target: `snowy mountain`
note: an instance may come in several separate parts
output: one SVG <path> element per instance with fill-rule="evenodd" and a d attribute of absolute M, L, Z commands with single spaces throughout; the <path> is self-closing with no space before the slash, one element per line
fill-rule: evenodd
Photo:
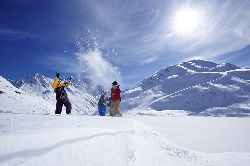
<path fill-rule="evenodd" d="M 11 83 L 16 87 L 28 93 L 30 93 L 36 95 L 40 95 L 50 93 L 54 91 L 51 88 L 52 83 L 53 85 L 53 79 L 45 76 L 38 73 L 36 73 L 28 77 L 24 78 L 26 79 L 14 81 L 16 80 L 10 80 Z M 96 95 L 100 93 L 103 89 L 103 87 L 99 86 L 92 86 L 92 84 L 93 84 L 91 80 L 86 78 L 87 79 L 73 79 L 72 83 L 73 87 L 74 87 L 84 92 L 89 93 L 92 95 Z"/>
<path fill-rule="evenodd" d="M 14 85 L 12 85 L 6 80 L 2 77 L 2 78 L 6 84 L 10 85 L 18 91 L 20 91 L 24 94 L 29 95 L 33 97 L 39 98 L 46 103 L 50 103 L 50 105 L 53 105 L 53 109 L 46 110 L 51 113 L 53 113 L 55 109 L 55 102 L 56 104 L 55 94 L 51 86 L 53 82 L 53 79 L 47 77 L 37 73 L 35 75 L 29 76 L 22 80 L 14 81 L 9 81 Z M 72 111 L 75 111 L 82 114 L 95 114 L 96 112 L 96 101 L 95 96 L 91 94 L 97 93 L 98 89 L 89 88 L 88 84 L 82 80 L 73 80 L 73 85 L 67 88 L 66 89 L 67 92 L 73 108 Z M 27 100 L 27 103 L 29 103 L 29 100 Z"/>
<path fill-rule="evenodd" d="M 55 105 L 50 102 L 43 99 L 42 97 L 34 95 L 24 92 L 24 91 L 13 86 L 11 83 L 1 76 L 0 77 L 0 107 L 0 112 L 5 113 L 32 113 L 36 113 L 47 114 L 52 110 L 54 110 L 54 106 Z"/>
<path fill-rule="evenodd" d="M 83 80 L 73 80 L 74 84 L 66 89 L 73 106 L 72 115 L 54 115 L 55 103 L 55 93 L 51 90 L 52 79 L 39 74 L 35 74 L 23 80 L 11 82 L 0 76 L 0 151 L 0 165 L 59 165 L 63 166 L 70 165 L 74 166 L 83 165 L 94 166 L 98 165 L 107 166 L 163 166 L 167 165 L 180 166 L 233 166 L 237 165 L 249 166 L 250 160 L 250 155 L 248 147 L 249 133 L 248 135 L 249 118 L 225 118 L 182 116 L 186 114 L 181 108 L 198 112 L 204 108 L 209 112 L 237 111 L 236 109 L 247 112 L 249 108 L 248 99 L 250 79 L 249 69 L 242 69 L 230 64 L 216 64 L 204 61 L 191 61 L 163 69 L 134 88 L 124 92 L 122 106 L 137 109 L 146 109 L 141 116 L 131 116 L 125 113 L 123 117 L 114 117 L 88 116 L 96 113 L 96 100 L 93 93 L 98 92 L 99 89 L 91 89 L 91 83 Z M 247 148 L 232 153 L 230 149 L 224 153 L 201 152 L 192 148 L 196 146 L 186 147 L 192 141 L 198 146 L 205 143 L 211 147 L 221 143 L 225 148 L 228 144 L 238 146 Z M 178 111 L 151 111 L 155 114 L 148 116 L 149 109 L 161 110 L 171 107 L 180 109 Z M 179 139 L 187 141 L 180 145 L 171 135 L 175 133 Z M 182 100 L 189 101 L 190 105 L 183 105 Z M 236 140 L 234 135 L 239 135 Z M 228 106 L 222 107 L 219 104 Z M 194 134 L 197 128 L 198 132 Z M 199 137 L 201 135 L 205 138 Z"/>
<path fill-rule="evenodd" d="M 159 111 L 166 110 L 171 110 L 188 111 L 190 114 L 211 115 L 245 116 L 250 113 L 250 69 L 244 69 L 228 63 L 218 64 L 212 62 L 200 60 L 193 60 L 191 61 L 185 62 L 162 69 L 133 88 L 123 92 L 122 97 L 123 99 L 121 107 L 123 111 L 132 110 L 155 110 Z M 97 109 L 97 100 L 95 96 L 99 95 L 103 88 L 99 86 L 94 87 L 89 79 L 82 80 L 74 79 L 73 81 L 73 85 L 67 88 L 68 94 L 73 106 L 73 111 L 83 114 L 95 114 Z M 17 91 L 21 91 L 23 95 L 28 95 L 43 100 L 53 106 L 53 109 L 49 109 L 50 114 L 54 112 L 55 98 L 55 94 L 51 87 L 53 79 L 37 73 L 22 80 L 14 81 L 9 81 L 13 84 Z M 9 85 L 10 83 L 2 77 L 5 83 Z"/>
<path fill-rule="evenodd" d="M 208 115 L 210 114 L 223 115 L 245 114 L 250 113 L 250 69 L 244 69 L 228 63 L 218 64 L 212 62 L 200 60 L 193 60 L 168 67 L 159 71 L 147 79 L 143 80 L 140 84 L 124 93 L 123 98 L 123 109 L 134 110 L 152 109 L 160 111 L 163 110 L 185 110 L 196 114 L 196 113 Z"/>

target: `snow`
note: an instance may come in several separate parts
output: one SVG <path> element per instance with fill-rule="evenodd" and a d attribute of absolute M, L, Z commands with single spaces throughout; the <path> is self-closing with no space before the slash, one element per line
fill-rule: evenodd
<path fill-rule="evenodd" d="M 133 111 L 139 109 L 152 109 L 160 111 L 165 110 L 184 110 L 192 112 L 192 114 L 197 114 L 217 116 L 225 115 L 228 116 L 246 116 L 250 115 L 250 107 L 247 107 L 250 100 L 250 70 L 237 67 L 237 66 L 227 63 L 217 64 L 212 62 L 200 60 L 193 60 L 168 67 L 159 71 L 149 78 L 144 80 L 132 89 L 141 89 L 139 90 L 126 90 L 123 96 L 123 110 Z"/>
<path fill-rule="evenodd" d="M 48 110 L 50 111 L 49 112 L 53 112 L 55 110 L 54 106 L 56 101 L 55 97 L 55 93 L 51 87 L 53 80 L 54 79 L 48 78 L 40 74 L 37 73 L 33 75 L 28 77 L 27 77 L 23 80 L 16 81 L 12 81 L 13 84 L 12 87 L 14 86 L 20 90 L 24 93 L 29 95 L 33 98 L 39 98 L 40 101 L 41 99 L 41 103 L 47 103 L 44 105 L 39 103 L 40 107 L 44 107 L 44 110 Z M 88 85 L 91 84 L 88 80 L 84 81 L 82 80 L 73 80 L 73 85 L 65 89 L 67 90 L 70 101 L 72 102 L 73 112 L 78 112 L 82 114 L 87 114 L 91 115 L 96 113 L 96 107 L 97 107 L 95 98 L 93 96 L 98 90 L 92 88 L 92 87 Z M 15 98 L 15 100 L 25 100 L 22 103 L 26 104 L 28 108 L 31 107 L 27 105 L 29 105 L 30 98 L 26 102 L 24 97 L 20 98 Z M 50 105 L 50 107 L 46 109 L 46 105 Z M 12 95 L 10 91 L 9 95 Z M 53 104 L 53 108 L 52 110 L 52 106 Z M 44 111 L 47 113 L 48 111 Z"/>
<path fill-rule="evenodd" d="M 123 117 L 111 117 L 107 116 L 101 117 L 96 115 L 96 105 L 99 91 L 103 88 L 92 89 L 91 84 L 85 80 L 75 80 L 74 85 L 66 89 L 73 106 L 72 115 L 66 115 L 64 109 L 62 115 L 54 115 L 55 103 L 55 95 L 51 88 L 52 79 L 38 74 L 19 81 L 9 81 L 0 76 L 0 165 L 6 166 L 11 165 L 45 165 L 49 166 L 58 165 L 62 166 L 66 165 L 107 166 L 185 166 L 250 166 L 250 136 L 249 131 L 250 117 L 238 118 L 229 118 L 225 116 L 249 115 L 250 109 L 250 69 L 242 69 L 230 64 L 219 64 L 198 60 L 194 60 L 169 67 L 161 70 L 141 83 L 137 86 L 122 93 L 122 103 Z M 220 115 L 220 117 L 187 116 L 196 115 Z"/>
<path fill-rule="evenodd" d="M 167 79 L 170 79 L 178 77 L 178 75 L 174 75 L 167 77 Z"/>
<path fill-rule="evenodd" d="M 3 112 L 22 113 L 39 113 L 46 114 L 51 113 L 52 110 L 54 110 L 54 106 L 50 103 L 39 96 L 30 95 L 26 93 L 21 90 L 16 88 L 5 79 L 4 78 L 0 76 L 0 91 L 4 92 L 5 93 L 0 94 L 0 111 Z"/>
<path fill-rule="evenodd" d="M 222 90 L 232 92 L 237 91 L 241 88 L 240 87 L 232 85 L 229 85 L 225 86 L 221 84 L 217 84 L 209 83 L 209 85 L 213 86 Z"/>
<path fill-rule="evenodd" d="M 245 84 L 249 84 L 249 82 L 243 79 L 241 79 L 237 77 L 232 77 L 231 80 L 241 83 Z"/>
<path fill-rule="evenodd" d="M 148 109 L 144 110 L 135 110 L 132 112 L 127 113 L 130 115 L 142 115 L 157 116 L 177 116 L 179 117 L 188 115 L 188 112 L 187 112 L 183 110 L 168 110 L 156 111 L 152 109 Z"/>
<path fill-rule="evenodd" d="M 115 166 L 119 165 L 124 166 L 162 166 L 169 165 L 180 166 L 184 165 L 197 166 L 197 165 L 204 166 L 210 165 L 219 166 L 239 165 L 244 166 L 250 165 L 250 153 L 209 153 L 199 152 L 180 147 L 167 139 L 172 138 L 170 133 L 176 132 L 185 139 L 189 139 L 187 136 L 189 132 L 197 132 L 189 129 L 198 123 L 193 123 L 182 129 L 168 125 L 177 125 L 181 121 L 183 127 L 186 122 L 193 122 L 193 119 L 185 120 L 185 117 L 161 117 L 163 118 L 148 116 L 126 116 L 119 118 L 79 115 L 58 115 L 24 114 L 19 114 L 3 113 L 0 117 L 1 124 L 0 129 L 1 146 L 0 153 L 0 165 L 23 165 L 27 166 L 32 165 L 73 165 L 82 165 L 93 166 L 97 165 L 108 166 Z M 250 123 L 249 119 L 245 119 L 241 124 L 234 127 L 231 133 L 239 134 L 236 129 Z M 215 124 L 216 125 L 225 123 L 223 120 Z M 236 124 L 229 122 L 231 128 Z M 203 140 L 204 145 L 210 143 Z M 204 119 L 198 119 L 198 121 L 204 122 Z M 247 148 L 248 142 L 245 143 Z M 166 127 L 165 131 L 162 127 Z M 167 118 L 174 118 L 172 120 Z"/>
<path fill-rule="evenodd" d="M 159 111 L 166 110 L 184 110 L 192 112 L 194 114 L 217 115 L 236 116 L 248 116 L 250 113 L 249 103 L 247 103 L 250 99 L 250 69 L 244 69 L 228 63 L 217 64 L 212 62 L 200 60 L 194 60 L 185 62 L 165 68 L 159 71 L 133 88 L 123 91 L 122 96 L 123 103 L 121 109 L 123 111 L 129 111 L 139 109 L 144 109 L 151 108 Z M 97 105 L 96 104 L 97 97 L 103 89 L 102 87 L 93 88 L 89 79 L 82 80 L 73 80 L 73 86 L 67 88 L 68 94 L 73 106 L 73 112 L 77 112 L 90 115 L 96 114 Z M 35 98 L 39 97 L 50 103 L 49 105 L 54 105 L 55 101 L 55 95 L 51 87 L 53 80 L 37 73 L 22 80 L 12 82 L 14 86 L 25 93 Z M 43 103 L 39 105 L 43 107 Z"/>
<path fill-rule="evenodd" d="M 230 118 L 226 117 L 201 117 L 183 116 L 177 115 L 181 113 L 175 114 L 174 113 L 169 116 L 165 116 L 160 110 L 159 115 L 155 110 L 154 116 L 146 115 L 148 116 L 136 116 L 135 118 L 140 121 L 147 124 L 153 128 L 159 133 L 171 141 L 183 147 L 194 150 L 202 152 L 211 153 L 239 152 L 250 152 L 250 142 L 249 144 L 250 136 L 249 130 L 250 122 L 250 118 L 238 118 L 234 117 Z"/>

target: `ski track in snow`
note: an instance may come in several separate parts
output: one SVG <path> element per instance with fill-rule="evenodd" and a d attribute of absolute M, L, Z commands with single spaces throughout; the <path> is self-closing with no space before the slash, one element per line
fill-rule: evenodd
<path fill-rule="evenodd" d="M 121 134 L 121 132 L 115 132 L 113 133 L 101 133 L 93 135 L 86 137 L 85 136 L 77 138 L 74 138 L 62 141 L 53 145 L 46 147 L 42 148 L 32 149 L 24 150 L 12 153 L 7 154 L 2 156 L 0 156 L 0 163 L 7 161 L 8 161 L 15 158 L 34 157 L 46 154 L 47 153 L 54 150 L 66 145 L 74 144 L 75 143 L 90 140 L 98 137 L 107 136 L 115 136 L 119 134 Z"/>
<path fill-rule="evenodd" d="M 250 163 L 250 154 L 237 154 L 233 153 L 223 154 L 209 154 L 191 151 L 180 147 L 170 142 L 160 135 L 153 129 L 147 125 L 131 117 L 114 118 L 108 117 L 85 116 L 73 115 L 69 116 L 39 115 L 3 114 L 0 118 L 2 122 L 0 129 L 1 146 L 0 153 L 0 165 L 85 165 L 90 166 L 94 165 L 121 166 L 161 166 L 172 165 L 176 166 L 187 165 L 194 166 L 198 165 L 203 166 L 228 166 L 238 164 L 245 166 Z M 4 128 L 5 132 L 1 132 Z M 243 155 L 244 159 L 241 158 Z M 228 159 L 233 158 L 233 160 Z"/>
<path fill-rule="evenodd" d="M 166 95 L 157 99 L 152 101 L 152 102 L 148 104 L 148 106 L 161 100 L 163 100 L 172 96 L 179 94 L 181 92 L 187 91 L 188 90 L 192 88 L 194 88 L 198 86 L 204 85 L 210 83 L 220 80 L 226 76 L 227 76 L 227 74 L 227 72 L 225 72 L 222 74 L 221 72 L 222 76 L 216 79 L 209 81 L 199 84 L 185 88 L 172 93 L 168 95 Z M 202 73 L 201 71 L 200 73 Z M 225 73 L 226 73 L 225 75 L 224 73 Z"/>
<path fill-rule="evenodd" d="M 238 67 L 232 64 L 226 63 L 218 64 L 211 62 L 200 60 L 191 60 L 193 61 L 183 62 L 179 64 L 167 67 L 160 70 L 148 78 L 143 80 L 143 81 L 133 88 L 124 92 L 122 110 L 134 112 L 140 110 L 151 109 L 159 111 L 168 110 L 185 110 L 195 114 L 201 111 L 205 115 L 214 115 L 237 116 L 248 116 L 249 112 L 249 108 L 243 105 L 249 103 L 249 75 L 250 69 L 246 69 Z"/>
<path fill-rule="evenodd" d="M 6 80 L 0 76 L 1 99 L 0 122 L 0 165 L 6 166 L 11 165 L 58 165 L 62 166 L 66 165 L 105 166 L 165 166 L 181 166 L 185 165 L 196 166 L 250 166 L 250 153 L 231 153 L 213 154 L 197 152 L 180 147 L 167 140 L 169 137 L 163 137 L 156 132 L 156 130 L 130 116 L 126 116 L 118 118 L 77 115 L 51 115 L 48 110 L 54 110 L 54 106 L 51 102 L 49 96 L 55 103 L 54 94 L 47 94 L 48 100 L 45 102 L 43 98 L 36 96 L 29 95 L 23 91 L 14 87 Z M 143 108 L 161 100 L 177 95 L 190 89 L 217 81 L 225 77 L 230 71 L 225 72 L 211 72 L 223 75 L 215 79 L 202 83 L 184 88 L 164 96 L 160 93 L 155 93 L 151 90 L 149 97 L 144 99 L 140 106 Z M 89 96 L 85 97 L 85 92 L 83 96 L 79 95 L 74 101 L 75 110 L 85 111 L 88 113 L 95 110 L 94 105 L 95 101 L 93 97 Z M 82 96 L 86 99 L 85 104 L 92 102 L 94 103 L 85 106 L 77 105 L 78 101 L 82 101 Z M 68 93 L 73 97 L 78 94 L 75 88 L 71 88 Z M 191 73 L 195 73 L 195 71 L 180 65 L 179 66 Z M 192 64 L 190 65 L 200 69 L 209 67 L 203 67 L 199 65 Z M 248 83 L 248 80 L 233 79 L 239 82 Z M 210 72 L 196 72 L 199 73 L 212 73 Z M 152 99 L 153 95 L 158 95 Z"/>

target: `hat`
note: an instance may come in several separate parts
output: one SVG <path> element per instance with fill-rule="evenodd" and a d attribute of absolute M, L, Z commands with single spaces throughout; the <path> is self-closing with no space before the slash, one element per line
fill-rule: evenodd
<path fill-rule="evenodd" d="M 118 85 L 118 83 L 119 82 L 115 81 L 111 84 L 114 85 Z"/>

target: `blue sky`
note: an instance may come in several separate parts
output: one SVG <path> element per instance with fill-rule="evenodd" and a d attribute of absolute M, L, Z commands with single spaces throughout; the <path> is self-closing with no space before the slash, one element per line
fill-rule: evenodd
<path fill-rule="evenodd" d="M 0 0 L 0 52 L 1 58 L 0 75 L 12 79 L 20 79 L 26 76 L 37 72 L 52 77 L 57 70 L 65 75 L 74 75 L 78 76 L 91 75 L 93 79 L 102 82 L 102 74 L 108 80 L 117 79 L 127 88 L 135 85 L 161 68 L 184 61 L 196 58 L 218 62 L 230 62 L 240 66 L 250 67 L 250 53 L 249 49 L 250 39 L 250 0 L 157 0 L 77 0 L 68 1 L 60 0 L 41 1 L 37 0 Z M 176 27 L 180 19 L 177 13 L 184 13 L 187 8 L 195 13 L 185 26 L 194 25 L 188 32 L 182 32 L 188 28 L 181 29 Z M 93 44 L 98 43 L 98 51 L 91 54 L 89 49 L 85 49 L 89 40 Z M 199 20 L 191 24 L 195 19 Z M 118 72 L 118 76 L 112 76 Z"/>

